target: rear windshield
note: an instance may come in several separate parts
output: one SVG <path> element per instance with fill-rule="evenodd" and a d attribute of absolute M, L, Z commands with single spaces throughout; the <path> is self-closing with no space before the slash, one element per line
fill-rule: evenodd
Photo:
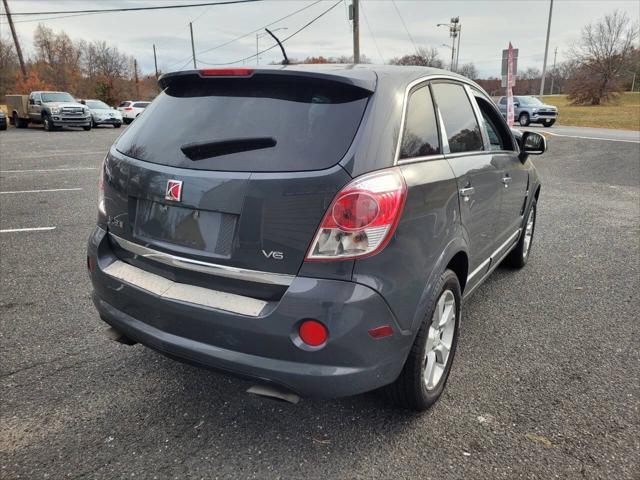
<path fill-rule="evenodd" d="M 341 83 L 272 75 L 257 75 L 249 79 L 202 79 L 195 77 L 181 79 L 168 87 L 124 133 L 116 145 L 118 151 L 134 158 L 164 165 L 195 169 L 237 171 L 295 171 L 324 169 L 335 165 L 346 153 L 360 124 L 370 92 Z"/>
<path fill-rule="evenodd" d="M 133 104 L 133 107 L 138 108 L 146 108 L 149 104 L 149 102 L 138 102 Z"/>

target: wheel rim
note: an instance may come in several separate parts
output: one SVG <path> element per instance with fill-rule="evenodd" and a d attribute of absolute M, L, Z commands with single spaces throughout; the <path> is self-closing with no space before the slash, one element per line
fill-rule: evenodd
<path fill-rule="evenodd" d="M 520 123 L 522 126 L 526 126 L 527 120 L 527 119 L 526 115 L 522 115 L 520 118 Z"/>
<path fill-rule="evenodd" d="M 525 259 L 528 255 L 533 235 L 535 220 L 535 207 L 532 206 L 527 219 L 524 235 L 523 256 Z"/>
<path fill-rule="evenodd" d="M 453 343 L 456 319 L 456 302 L 454 294 L 451 290 L 447 290 L 442 293 L 437 302 L 435 310 L 433 315 L 426 342 L 423 379 L 427 390 L 432 390 L 437 387 L 444 375 L 448 363 L 450 359 L 450 354 Z"/>
<path fill-rule="evenodd" d="M 50 119 L 46 118 L 44 120 L 44 128 L 48 130 L 49 130 L 49 120 Z"/>

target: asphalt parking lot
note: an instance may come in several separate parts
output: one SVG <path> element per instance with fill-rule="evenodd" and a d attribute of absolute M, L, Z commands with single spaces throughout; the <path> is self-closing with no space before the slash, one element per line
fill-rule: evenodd
<path fill-rule="evenodd" d="M 122 130 L 107 128 L 46 133 L 37 128 L 0 133 L 0 409 L 0 478 L 107 478 L 386 478 L 456 479 L 465 478 L 638 478 L 640 459 L 640 354 L 638 349 L 640 308 L 640 143 L 550 137 L 548 154 L 534 159 L 543 181 L 534 246 L 529 264 L 521 272 L 500 268 L 466 303 L 457 356 L 445 394 L 433 409 L 421 415 L 395 410 L 375 393 L 331 401 L 303 400 L 296 406 L 247 395 L 249 383 L 172 361 L 142 346 L 126 347 L 103 338 L 104 326 L 92 307 L 84 247 L 96 217 L 98 167 L 109 145 Z"/>

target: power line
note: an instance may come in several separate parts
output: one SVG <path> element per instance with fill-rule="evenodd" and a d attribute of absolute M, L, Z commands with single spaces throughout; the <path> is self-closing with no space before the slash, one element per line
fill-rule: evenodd
<path fill-rule="evenodd" d="M 196 52 L 198 56 L 223 47 L 259 32 L 263 31 L 263 29 L 278 23 L 303 11 L 321 2 L 323 0 L 317 0 L 312 3 L 292 12 L 257 29 L 234 38 L 221 44 Z M 184 65 L 179 69 L 182 70 L 189 62 L 192 57 L 185 57 L 184 59 L 174 62 L 167 67 L 169 69 L 175 65 L 182 63 Z M 201 61 L 203 63 L 211 65 L 212 63 Z"/>
<path fill-rule="evenodd" d="M 370 34 L 372 38 L 378 54 L 381 59 L 383 64 L 384 64 L 384 58 L 381 53 L 378 43 L 368 21 L 368 19 L 364 9 L 364 1 L 362 1 L 360 7 L 362 11 L 365 22 L 365 23 Z"/>
<path fill-rule="evenodd" d="M 307 28 L 336 7 L 343 1 L 339 0 L 337 2 L 314 18 L 306 24 L 296 31 L 282 40 L 280 41 L 284 43 L 302 31 Z M 209 65 L 230 65 L 239 63 L 250 59 L 258 56 L 278 46 L 278 44 L 276 43 L 271 46 L 257 53 L 241 59 L 235 61 L 223 63 L 218 63 L 200 62 Z"/>
<path fill-rule="evenodd" d="M 94 14 L 118 12 L 133 11 L 155 10 L 168 9 L 187 8 L 207 6 L 223 5 L 245 3 L 255 2 L 263 0 L 223 0 L 223 1 L 194 4 L 189 4 L 167 5 L 148 7 L 135 7 L 111 9 L 70 10 L 64 11 L 29 12 L 25 12 L 11 13 L 14 16 L 54 15 L 69 14 Z M 6 15 L 6 13 L 0 13 L 0 15 Z"/>
<path fill-rule="evenodd" d="M 411 34 L 408 29 L 406 24 L 396 4 L 395 0 L 392 0 L 392 3 L 397 14 L 404 28 L 404 29 L 413 45 L 417 55 L 419 55 L 419 52 L 415 42 Z"/>

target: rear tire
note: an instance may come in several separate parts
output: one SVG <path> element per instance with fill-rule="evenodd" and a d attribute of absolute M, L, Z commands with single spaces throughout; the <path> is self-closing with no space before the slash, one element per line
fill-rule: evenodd
<path fill-rule="evenodd" d="M 529 125 L 530 123 L 530 118 L 528 114 L 526 113 L 521 113 L 518 119 L 520 126 L 525 127 Z"/>
<path fill-rule="evenodd" d="M 130 124 L 132 120 L 128 118 L 124 118 L 124 120 L 123 120 L 125 124 L 129 125 Z"/>
<path fill-rule="evenodd" d="M 121 128 L 121 124 L 120 123 L 116 123 L 115 125 L 114 123 L 114 128 Z"/>
<path fill-rule="evenodd" d="M 547 127 L 551 127 L 555 122 L 555 120 L 551 120 L 549 121 L 545 121 L 543 122 L 543 126 L 549 128 Z"/>
<path fill-rule="evenodd" d="M 14 126 L 17 128 L 26 128 L 28 124 L 27 123 L 24 119 L 20 119 L 17 113 L 15 111 L 12 116 L 14 122 Z"/>
<path fill-rule="evenodd" d="M 445 270 L 433 290 L 431 301 L 402 371 L 394 383 L 386 387 L 386 392 L 391 401 L 403 408 L 419 411 L 426 410 L 436 402 L 443 392 L 453 362 L 457 344 L 461 310 L 461 290 L 457 276 L 452 270 Z M 435 325 L 440 321 L 440 326 Z"/>
<path fill-rule="evenodd" d="M 528 213 L 523 227 L 523 231 L 516 246 L 503 261 L 505 265 L 515 268 L 522 268 L 527 264 L 533 242 L 533 238 L 535 230 L 535 225 L 537 210 L 537 202 L 535 198 L 534 199 Z"/>

